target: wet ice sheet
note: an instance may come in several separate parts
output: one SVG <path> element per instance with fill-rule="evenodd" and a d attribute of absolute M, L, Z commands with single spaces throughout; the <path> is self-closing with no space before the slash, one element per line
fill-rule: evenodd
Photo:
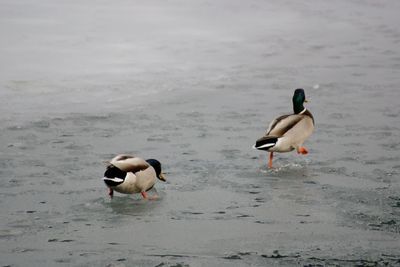
<path fill-rule="evenodd" d="M 124 2 L 117 6 L 106 3 L 66 3 L 56 6 L 44 1 L 37 7 L 24 2 L 24 10 L 15 3 L 3 3 L 2 32 L 11 37 L 2 40 L 1 107 L 0 233 L 1 265 L 23 266 L 28 262 L 36 266 L 73 265 L 215 266 L 322 264 L 397 264 L 399 260 L 399 115 L 398 96 L 399 73 L 397 44 L 400 39 L 395 27 L 397 2 L 361 4 L 357 2 L 323 3 L 319 2 L 254 2 L 246 6 L 239 2 L 206 3 L 154 2 L 148 5 Z M 310 101 L 308 105 L 316 120 L 316 131 L 306 144 L 311 154 L 305 157 L 294 154 L 277 154 L 274 160 L 275 170 L 266 170 L 266 155 L 250 148 L 272 118 L 291 110 L 290 101 L 292 89 L 303 86 Z M 161 159 L 168 176 L 168 183 L 155 185 L 161 200 L 147 203 L 137 196 L 118 195 L 111 201 L 101 180 L 104 168 L 103 162 L 119 152 L 126 152 Z M 115 31 L 121 23 L 135 19 L 145 23 L 144 30 L 134 23 Z M 49 44 L 55 49 L 49 57 L 46 52 Z"/>

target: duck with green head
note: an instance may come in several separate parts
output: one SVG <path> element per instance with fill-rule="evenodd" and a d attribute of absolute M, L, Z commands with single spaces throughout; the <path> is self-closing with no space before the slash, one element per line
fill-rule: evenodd
<path fill-rule="evenodd" d="M 166 180 L 161 170 L 161 163 L 155 159 L 150 159 L 144 160 L 138 157 L 124 154 L 121 154 L 114 157 L 108 164 L 106 171 L 105 170 L 103 181 L 109 189 L 109 194 L 112 198 L 114 190 L 120 193 L 126 194 L 139 193 L 146 199 L 155 199 L 158 197 L 148 197 L 147 191 L 153 188 L 157 179 L 165 182 Z"/>
<path fill-rule="evenodd" d="M 289 152 L 296 149 L 298 153 L 304 155 L 308 153 L 307 149 L 303 145 L 304 141 L 311 135 L 314 129 L 314 119 L 310 111 L 306 109 L 303 105 L 307 101 L 305 97 L 305 93 L 303 89 L 296 89 L 292 98 L 294 114 L 284 115 L 274 119 L 270 124 L 264 136 L 257 140 L 253 148 L 270 152 L 268 167 L 272 169 L 273 152 Z"/>

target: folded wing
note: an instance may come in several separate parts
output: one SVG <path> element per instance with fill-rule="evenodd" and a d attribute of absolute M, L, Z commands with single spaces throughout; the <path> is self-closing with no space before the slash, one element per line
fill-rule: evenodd
<path fill-rule="evenodd" d="M 150 165 L 144 160 L 138 157 L 136 157 L 128 155 L 118 155 L 111 160 L 110 163 L 111 164 L 123 171 L 127 172 L 131 172 L 135 173 L 139 171 L 146 170 Z"/>

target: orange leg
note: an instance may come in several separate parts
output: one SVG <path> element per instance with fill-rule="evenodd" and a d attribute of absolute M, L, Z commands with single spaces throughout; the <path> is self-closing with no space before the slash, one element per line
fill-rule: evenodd
<path fill-rule="evenodd" d="M 270 152 L 268 166 L 270 168 L 272 168 L 273 152 Z"/>
<path fill-rule="evenodd" d="M 299 147 L 297 150 L 298 153 L 301 154 L 305 155 L 308 154 L 308 150 L 304 147 Z"/>
<path fill-rule="evenodd" d="M 109 198 L 113 198 L 113 191 L 114 193 L 113 189 L 109 188 L 109 193 L 107 194 L 111 197 Z"/>

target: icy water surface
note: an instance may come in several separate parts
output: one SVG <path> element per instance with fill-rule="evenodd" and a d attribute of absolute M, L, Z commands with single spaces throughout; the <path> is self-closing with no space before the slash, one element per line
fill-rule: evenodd
<path fill-rule="evenodd" d="M 314 265 L 367 266 L 400 264 L 400 105 L 400 37 L 398 12 L 400 5 L 397 1 L 156 1 L 17 1 L 0 2 L 0 113 L 0 266 L 227 266 Z M 267 154 L 250 149 L 272 118 L 291 111 L 291 97 L 296 87 L 304 87 L 311 102 L 306 105 L 315 116 L 316 130 L 305 144 L 310 153 L 306 156 L 289 153 L 276 155 L 272 171 L 266 168 Z M 158 158 L 162 163 L 169 182 L 155 184 L 160 198 L 156 201 L 143 201 L 141 197 L 117 194 L 110 200 L 102 180 L 106 161 L 117 153 L 131 153 L 146 158 Z"/>

